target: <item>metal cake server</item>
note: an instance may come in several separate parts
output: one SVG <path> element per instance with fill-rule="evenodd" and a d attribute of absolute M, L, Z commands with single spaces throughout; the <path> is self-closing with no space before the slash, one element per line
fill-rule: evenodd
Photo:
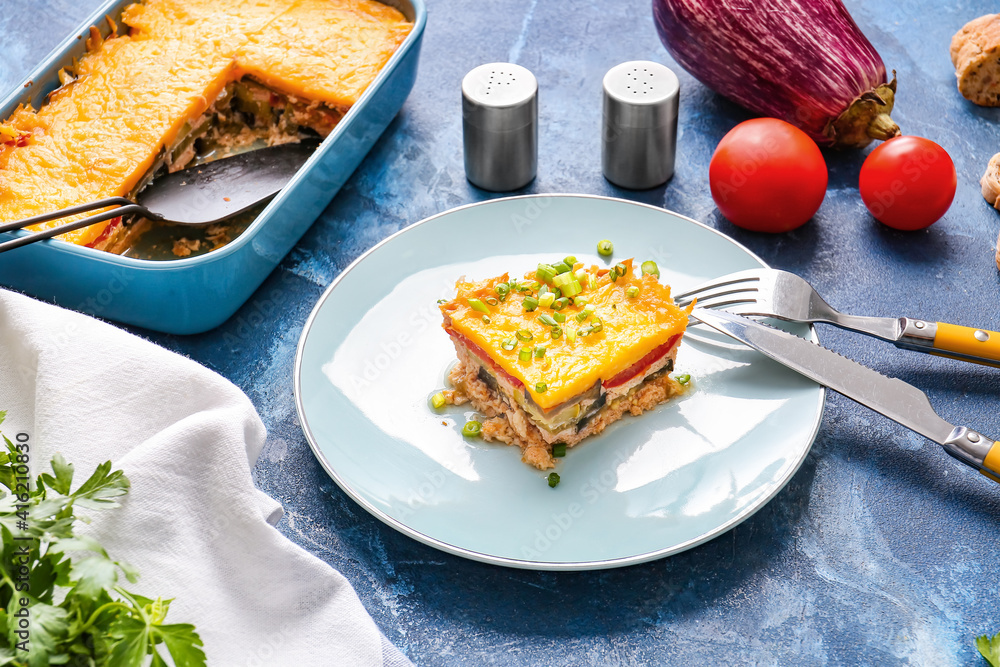
<path fill-rule="evenodd" d="M 925 393 L 901 380 L 887 377 L 863 365 L 800 337 L 724 311 L 695 308 L 691 315 L 707 325 L 742 342 L 783 365 L 891 419 L 939 444 L 952 456 L 1000 484 L 1000 444 L 965 426 L 955 426 L 941 418 L 933 409 Z"/>
<path fill-rule="evenodd" d="M 5 242 L 0 244 L 0 253 L 120 216 L 138 214 L 152 220 L 184 225 L 203 226 L 226 220 L 270 199 L 277 194 L 314 152 L 319 142 L 310 140 L 253 150 L 155 178 L 139 192 L 134 201 L 124 197 L 112 197 L 13 222 L 0 224 L 0 232 L 22 229 L 31 225 L 109 207 L 117 207 L 82 219 Z"/>

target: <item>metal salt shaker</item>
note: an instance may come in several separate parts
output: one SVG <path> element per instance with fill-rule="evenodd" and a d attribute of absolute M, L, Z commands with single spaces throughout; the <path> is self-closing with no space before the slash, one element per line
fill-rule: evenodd
<path fill-rule="evenodd" d="M 537 81 L 530 71 L 519 65 L 507 63 L 490 63 L 475 68 L 466 75 L 462 83 L 463 107 L 463 133 L 465 168 L 468 180 L 482 189 L 493 191 L 507 191 L 519 189 L 534 180 L 537 167 Z"/>
<path fill-rule="evenodd" d="M 630 189 L 645 189 L 663 185 L 674 173 L 679 95 L 679 80 L 672 70 L 658 63 L 647 61 L 630 61 L 619 65 L 608 71 L 603 80 L 603 115 L 602 166 L 605 177 L 618 186 Z"/>

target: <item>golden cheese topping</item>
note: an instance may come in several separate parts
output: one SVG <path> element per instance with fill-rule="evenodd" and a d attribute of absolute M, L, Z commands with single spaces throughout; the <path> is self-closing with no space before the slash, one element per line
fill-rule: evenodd
<path fill-rule="evenodd" d="M 282 92 L 345 109 L 355 102 L 412 28 L 399 11 L 374 0 L 151 0 L 125 7 L 122 18 L 130 33 L 103 40 L 92 31 L 88 54 L 79 61 L 75 81 L 58 90 L 38 112 L 22 107 L 0 126 L 0 221 L 11 221 L 97 199 L 129 194 L 153 165 L 164 146 L 170 146 L 185 123 L 204 113 L 228 83 L 248 75 Z M 97 240 L 109 223 L 100 223 L 58 237 L 84 246 Z M 33 226 L 39 230 L 65 223 L 65 219 Z"/>
<path fill-rule="evenodd" d="M 587 391 L 598 381 L 607 381 L 636 364 L 648 354 L 685 330 L 689 311 L 674 306 L 668 286 L 661 285 L 652 275 L 635 276 L 630 260 L 626 260 L 627 274 L 613 282 L 606 271 L 591 267 L 591 275 L 598 276 L 594 286 L 580 294 L 594 307 L 593 314 L 581 323 L 575 316 L 583 311 L 583 306 L 569 305 L 559 311 L 540 306 L 530 313 L 523 308 L 525 294 L 515 291 L 494 306 L 487 305 L 485 299 L 496 297 L 495 286 L 508 280 L 507 274 L 480 282 L 458 281 L 456 298 L 442 305 L 446 329 L 450 327 L 486 352 L 502 369 L 522 382 L 534 401 L 545 410 Z M 542 315 L 554 316 L 555 311 L 565 315 L 565 321 L 557 324 L 563 332 L 559 338 L 552 339 L 552 326 L 540 321 Z M 520 349 L 545 347 L 544 357 L 519 360 Z M 600 320 L 600 331 L 581 336 L 577 333 L 593 325 L 596 318 Z M 469 305 L 469 299 L 479 299 L 490 311 L 486 314 Z M 531 332 L 531 341 L 522 341 L 517 338 L 517 331 Z M 532 272 L 521 283 L 530 285 L 536 280 Z M 633 298 L 627 295 L 630 286 L 639 292 Z M 548 387 L 542 393 L 536 390 L 538 382 Z M 512 340 L 517 342 L 512 350 L 503 349 Z"/>
<path fill-rule="evenodd" d="M 132 40 L 122 37 L 106 41 L 99 50 L 100 58 L 88 57 L 81 60 L 78 82 L 56 92 L 38 114 L 21 107 L 8 124 L 31 135 L 25 146 L 0 145 L 0 221 L 11 221 L 102 198 L 129 194 L 153 163 L 161 146 L 169 143 L 187 118 L 200 115 L 224 84 L 226 62 L 204 57 L 183 43 L 168 49 L 156 42 Z M 101 223 L 63 235 L 64 240 L 86 245 L 99 237 L 107 223 Z M 63 224 L 65 219 L 34 226 L 34 230 Z"/>

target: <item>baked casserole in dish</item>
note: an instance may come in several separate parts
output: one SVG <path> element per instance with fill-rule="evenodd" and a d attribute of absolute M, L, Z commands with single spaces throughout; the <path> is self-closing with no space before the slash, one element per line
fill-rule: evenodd
<path fill-rule="evenodd" d="M 0 119 L 10 119 L 4 124 L 4 168 L 0 169 L 0 191 L 34 186 L 37 192 L 22 199 L 8 195 L 0 210 L 17 219 L 41 209 L 115 192 L 105 175 L 125 164 L 125 152 L 137 166 L 118 173 L 118 189 L 140 186 L 157 161 L 184 162 L 184 136 L 196 135 L 194 159 L 212 158 L 215 122 L 200 136 L 199 110 L 237 105 L 242 117 L 217 118 L 219 123 L 238 123 L 253 116 L 254 133 L 261 133 L 254 104 L 261 101 L 262 90 L 296 100 L 293 109 L 313 114 L 306 121 L 315 128 L 327 110 L 336 122 L 306 163 L 268 204 L 232 222 L 232 240 L 180 258 L 170 251 L 177 227 L 156 226 L 123 255 L 87 246 L 96 242 L 109 249 L 121 250 L 107 229 L 91 232 L 91 240 L 77 237 L 75 243 L 52 238 L 0 254 L 0 284 L 62 306 L 123 323 L 174 334 L 202 333 L 229 319 L 251 296 L 326 208 L 397 114 L 414 86 L 426 17 L 423 0 L 384 0 L 383 3 L 344 3 L 337 0 L 322 3 L 275 1 L 299 11 L 311 10 L 308 19 L 297 24 L 274 24 L 286 31 L 286 39 L 305 38 L 352 7 L 368 7 L 359 18 L 366 26 L 376 21 L 373 17 L 391 16 L 389 27 L 371 28 L 389 42 L 380 42 L 386 50 L 403 34 L 402 41 L 377 70 L 389 50 L 374 58 L 353 56 L 363 66 L 353 70 L 336 69 L 336 63 L 348 61 L 335 48 L 297 51 L 297 85 L 283 63 L 293 58 L 293 45 L 287 41 L 273 49 L 232 29 L 252 20 L 265 23 L 260 14 L 276 4 L 252 2 L 135 3 L 134 0 L 107 0 L 0 101 Z M 201 33 L 197 43 L 213 49 L 271 57 L 275 72 L 265 81 L 261 73 L 216 81 L 217 97 L 199 95 L 196 90 L 187 98 L 192 103 L 172 120 L 154 118 L 177 133 L 168 141 L 139 148 L 132 141 L 144 136 L 143 125 L 130 119 L 131 112 L 109 113 L 96 101 L 69 110 L 70 118 L 93 118 L 94 137 L 83 130 L 75 140 L 86 143 L 90 159 L 56 184 L 72 197 L 49 192 L 45 182 L 20 174 L 16 183 L 7 167 L 13 155 L 41 154 L 41 147 L 16 146 L 53 129 L 32 126 L 46 116 L 28 112 L 27 107 L 42 110 L 70 88 L 86 83 L 79 66 L 91 56 L 87 42 L 104 53 L 140 40 L 131 33 L 155 24 L 152 12 L 158 8 L 157 22 L 187 17 L 175 26 L 187 36 L 149 55 L 164 62 L 192 51 L 188 33 Z M 302 93 L 314 94 L 317 71 L 338 72 L 339 96 L 328 102 L 307 100 Z M 153 95 L 147 98 L 152 110 L 158 94 L 142 71 L 134 75 L 135 94 Z M 106 125 L 124 125 L 125 143 L 109 149 Z M 55 143 L 45 157 L 53 164 L 72 164 Z M 84 176 L 100 175 L 104 190 L 83 183 Z M 231 56 L 220 76 L 235 77 L 238 72 Z M 0 233 L 1 240 L 29 235 L 30 230 Z M 113 80 L 107 79 L 106 98 L 117 98 Z M 318 129 L 298 124 L 298 134 L 320 134 Z M 245 18 L 222 19 L 221 8 Z M 278 90 L 282 79 L 301 89 Z M 36 195 L 45 200 L 43 206 L 30 202 Z M 230 127 L 217 130 L 223 136 L 231 136 Z M 162 248 L 149 249 L 167 238 Z M 399 15 L 406 17 L 403 25 L 396 23 Z"/>
<path fill-rule="evenodd" d="M 271 0 L 256 3 L 237 0 L 150 0 L 125 6 L 118 23 L 108 18 L 108 37 L 91 26 L 83 58 L 59 72 L 61 84 L 38 110 L 22 105 L 0 126 L 0 221 L 12 221 L 111 196 L 133 196 L 160 168 L 171 171 L 236 150 L 295 141 L 309 135 L 328 136 L 414 27 L 399 10 L 373 0 Z M 126 225 L 119 217 L 59 236 L 64 241 L 120 254 L 149 226 L 148 220 Z M 65 219 L 34 226 L 40 230 L 64 223 Z"/>

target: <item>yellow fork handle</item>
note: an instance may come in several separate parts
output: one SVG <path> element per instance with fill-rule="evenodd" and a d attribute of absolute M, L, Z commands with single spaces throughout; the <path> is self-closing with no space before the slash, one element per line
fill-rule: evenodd
<path fill-rule="evenodd" d="M 990 450 L 984 460 L 984 468 L 981 473 L 996 482 L 1000 483 L 1000 443 L 995 443 Z"/>
<path fill-rule="evenodd" d="M 939 322 L 936 325 L 936 333 L 933 340 L 933 347 L 935 352 L 943 356 L 950 356 L 966 360 L 995 366 L 1000 365 L 1000 333 L 987 330 Z M 996 470 L 1000 474 L 1000 467 Z"/>

